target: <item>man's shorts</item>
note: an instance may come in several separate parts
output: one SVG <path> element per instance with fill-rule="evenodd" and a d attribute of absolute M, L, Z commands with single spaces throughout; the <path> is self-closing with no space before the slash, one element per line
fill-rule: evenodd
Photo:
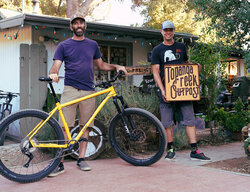
<path fill-rule="evenodd" d="M 190 101 L 172 102 L 167 103 L 163 101 L 161 93 L 160 89 L 158 92 L 158 96 L 160 101 L 160 107 L 161 121 L 164 127 L 167 128 L 174 125 L 174 119 L 173 121 L 174 112 L 177 106 L 179 109 L 179 114 L 180 124 L 182 124 L 188 126 L 195 126 L 195 120 L 193 107 L 193 103 Z"/>
<path fill-rule="evenodd" d="M 75 123 L 77 106 L 78 107 L 79 105 L 79 125 L 84 125 L 93 113 L 94 113 L 95 109 L 95 98 L 91 98 L 84 101 L 79 102 L 75 104 L 62 108 L 63 113 L 66 121 L 69 127 L 74 127 Z M 92 93 L 94 93 L 94 91 L 91 91 L 79 90 L 71 86 L 69 86 L 65 85 L 64 88 L 61 99 L 61 104 L 86 96 Z M 89 126 L 90 127 L 92 127 L 94 124 L 93 120 Z M 62 127 L 62 122 L 60 117 L 59 119 L 59 122 Z"/>

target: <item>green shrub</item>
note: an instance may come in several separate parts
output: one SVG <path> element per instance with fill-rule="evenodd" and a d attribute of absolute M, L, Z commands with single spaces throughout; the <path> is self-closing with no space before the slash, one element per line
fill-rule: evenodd
<path fill-rule="evenodd" d="M 177 150 L 189 148 L 190 147 L 188 138 L 186 133 L 185 128 L 177 128 L 177 129 L 174 133 L 174 143 L 175 147 Z"/>
<path fill-rule="evenodd" d="M 152 113 L 158 117 L 159 117 L 159 101 L 155 92 L 153 91 L 149 94 L 145 94 L 141 92 L 139 88 L 128 84 L 129 83 L 121 83 L 121 85 L 116 90 L 118 94 L 118 95 L 122 95 L 125 101 L 129 107 L 136 107 L 144 109 L 151 112 Z M 117 112 L 117 111 L 114 104 L 112 99 L 110 99 L 104 106 L 101 110 L 97 116 L 98 119 L 102 121 L 105 125 L 108 125 L 111 119 Z M 103 96 L 98 96 L 96 99 L 96 103 L 98 106 L 105 96 L 106 95 L 101 95 Z"/>
<path fill-rule="evenodd" d="M 235 103 L 234 110 L 236 110 L 232 113 L 229 112 L 229 114 L 228 118 L 227 118 L 225 123 L 225 127 L 233 132 L 240 132 L 243 127 L 247 125 L 250 120 L 250 111 L 247 109 L 245 109 L 245 106 L 241 99 L 242 98 L 238 98 L 236 102 Z"/>
<path fill-rule="evenodd" d="M 240 132 L 243 127 L 247 125 L 250 120 L 250 113 L 249 109 L 245 109 L 245 105 L 244 104 L 240 98 L 239 97 L 235 103 L 234 110 L 235 111 L 227 111 L 223 108 L 213 112 L 212 116 L 212 120 L 214 120 L 217 126 L 220 126 L 232 132 Z"/>

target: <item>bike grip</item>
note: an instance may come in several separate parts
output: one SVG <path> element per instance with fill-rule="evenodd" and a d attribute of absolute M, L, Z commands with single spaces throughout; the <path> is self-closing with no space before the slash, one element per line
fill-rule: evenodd
<path fill-rule="evenodd" d="M 39 81 L 52 81 L 52 79 L 48 77 L 41 77 L 40 76 Z"/>
<path fill-rule="evenodd" d="M 125 72 L 121 70 L 119 71 L 119 75 L 125 75 Z"/>

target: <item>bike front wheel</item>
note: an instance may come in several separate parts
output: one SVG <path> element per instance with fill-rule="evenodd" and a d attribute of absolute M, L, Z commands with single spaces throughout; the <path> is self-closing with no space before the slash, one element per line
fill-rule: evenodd
<path fill-rule="evenodd" d="M 0 147 L 0 173 L 5 177 L 11 180 L 18 182 L 25 183 L 37 181 L 47 176 L 59 163 L 61 159 L 61 148 L 37 148 L 33 147 L 27 136 L 37 125 L 45 120 L 48 116 L 48 114 L 42 111 L 36 110 L 23 110 L 16 113 L 11 114 L 2 121 L 0 125 L 0 135 L 7 133 Z M 52 143 L 61 144 L 65 144 L 63 133 L 58 123 L 54 118 L 50 118 L 38 132 L 32 138 L 33 143 L 38 144 Z"/>
<path fill-rule="evenodd" d="M 166 134 L 163 126 L 157 117 L 156 117 L 151 113 L 145 110 L 137 108 L 126 108 L 123 113 L 115 116 L 110 123 L 109 134 L 110 141 L 117 153 L 122 159 L 131 164 L 138 166 L 147 166 L 152 164 L 158 161 L 162 156 L 165 150 L 166 140 Z"/>
<path fill-rule="evenodd" d="M 0 139 L 0 146 L 3 145 L 4 139 L 5 141 L 5 135 L 6 137 L 7 131 L 9 129 L 5 129 L 7 130 L 1 134 Z M 2 119 L 3 119 L 9 115 L 10 114 L 10 110 L 6 109 L 5 109 L 2 114 Z"/>

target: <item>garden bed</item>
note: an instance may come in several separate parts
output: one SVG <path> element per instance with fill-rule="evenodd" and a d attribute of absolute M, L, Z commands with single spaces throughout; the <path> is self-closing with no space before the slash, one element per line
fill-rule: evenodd
<path fill-rule="evenodd" d="M 220 161 L 207 164 L 206 164 L 202 166 L 213 168 L 220 169 L 228 171 L 237 172 L 239 173 L 250 174 L 250 160 L 249 160 L 246 155 L 245 157 L 236 158 L 225 160 Z"/>

